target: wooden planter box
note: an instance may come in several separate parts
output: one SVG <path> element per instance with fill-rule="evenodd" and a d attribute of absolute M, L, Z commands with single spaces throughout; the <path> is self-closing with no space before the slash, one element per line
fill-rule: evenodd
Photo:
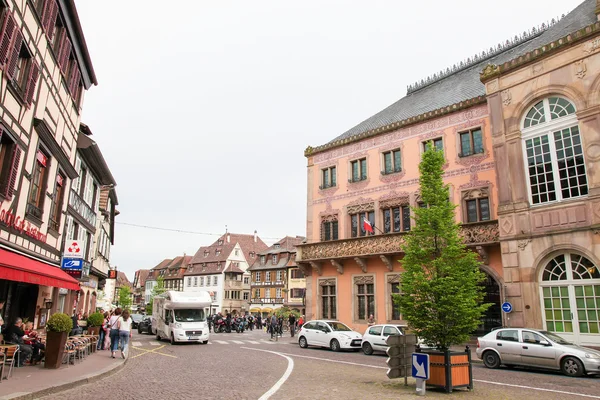
<path fill-rule="evenodd" d="M 66 332 L 56 332 L 48 331 L 47 336 L 45 354 L 45 358 L 44 367 L 50 369 L 58 369 L 62 365 L 63 355 L 68 333 Z"/>
<path fill-rule="evenodd" d="M 455 388 L 464 388 L 473 389 L 473 383 L 471 359 L 471 355 L 468 345 L 464 352 L 450 351 L 438 351 L 426 349 L 418 349 L 417 351 L 429 354 L 430 360 L 430 379 L 426 381 L 427 385 L 443 389 L 450 394 Z"/>

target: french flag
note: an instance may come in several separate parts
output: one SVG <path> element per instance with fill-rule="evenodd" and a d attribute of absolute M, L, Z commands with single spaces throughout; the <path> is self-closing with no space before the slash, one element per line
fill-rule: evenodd
<path fill-rule="evenodd" d="M 372 224 L 371 223 L 368 219 L 364 218 L 363 221 L 363 229 L 368 232 L 373 233 L 374 233 L 374 229 Z"/>

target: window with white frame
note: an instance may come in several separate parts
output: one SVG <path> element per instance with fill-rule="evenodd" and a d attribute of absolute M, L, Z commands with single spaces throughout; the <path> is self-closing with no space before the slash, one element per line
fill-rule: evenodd
<path fill-rule="evenodd" d="M 529 180 L 528 185 L 531 204 L 536 205 L 580 197 L 588 194 L 587 176 L 581 140 L 575 107 L 570 101 L 562 97 L 548 97 L 540 101 L 531 107 L 524 117 L 522 123 L 522 137 L 525 163 Z"/>
<path fill-rule="evenodd" d="M 200 277 L 200 286 L 204 286 L 204 277 Z M 207 278 L 207 282 L 208 280 L 210 278 Z M 208 282 L 207 283 L 208 285 Z"/>
<path fill-rule="evenodd" d="M 249 300 L 249 292 L 243 292 L 243 300 Z"/>
<path fill-rule="evenodd" d="M 276 281 L 282 281 L 283 279 L 283 271 L 277 271 L 276 274 Z"/>
<path fill-rule="evenodd" d="M 256 271 L 258 272 L 255 273 L 255 281 L 257 282 L 261 282 L 261 272 Z"/>
<path fill-rule="evenodd" d="M 266 282 L 270 282 L 271 280 L 271 273 L 272 272 L 268 271 L 267 270 L 265 280 Z"/>
<path fill-rule="evenodd" d="M 278 260 L 278 256 L 279 255 L 276 254 L 272 255 L 272 262 L 273 264 L 277 264 Z"/>
<path fill-rule="evenodd" d="M 249 284 L 249 277 L 247 276 L 246 275 L 243 279 L 243 281 L 245 285 Z"/>
<path fill-rule="evenodd" d="M 282 290 L 281 288 L 277 288 L 276 291 L 276 298 L 282 298 Z"/>
<path fill-rule="evenodd" d="M 187 279 L 187 286 L 190 287 L 191 285 L 192 279 L 193 278 L 189 277 Z"/>
<path fill-rule="evenodd" d="M 197 287 L 198 285 L 198 277 L 194 277 L 194 286 Z"/>
<path fill-rule="evenodd" d="M 219 277 L 215 276 L 213 278 L 213 285 L 215 285 L 215 287 L 218 283 L 218 278 Z"/>

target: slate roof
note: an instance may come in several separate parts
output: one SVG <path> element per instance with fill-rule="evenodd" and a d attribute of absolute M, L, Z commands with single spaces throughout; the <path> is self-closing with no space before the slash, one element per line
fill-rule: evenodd
<path fill-rule="evenodd" d="M 159 275 L 159 271 L 166 269 L 169 264 L 174 260 L 171 259 L 165 259 L 162 261 L 150 270 L 150 273 L 146 279 L 147 280 L 156 280 L 156 279 Z"/>
<path fill-rule="evenodd" d="M 491 57 L 481 58 L 461 69 L 430 84 L 413 91 L 409 91 L 406 96 L 332 140 L 328 144 L 351 137 L 397 122 L 464 101 L 485 95 L 484 85 L 481 83 L 479 74 L 488 63 L 499 65 L 569 34 L 595 22 L 597 18 L 595 14 L 596 0 L 586 0 L 567 15 L 538 35 L 531 35 L 530 39 L 498 53 L 492 52 Z"/>
<path fill-rule="evenodd" d="M 205 263 L 190 264 L 187 270 L 184 274 L 186 276 L 192 276 L 209 275 L 222 274 L 225 266 L 225 262 L 224 260 L 219 268 L 218 263 L 220 262 L 214 262 L 203 264 Z"/>
<path fill-rule="evenodd" d="M 294 237 L 286 236 L 264 251 L 258 254 L 258 256 L 252 265 L 250 266 L 249 271 L 256 271 L 278 269 L 286 268 L 290 265 L 290 260 L 295 259 L 296 250 L 296 246 L 302 243 L 306 238 L 299 236 Z M 272 259 L 273 255 L 278 255 L 277 263 L 273 264 Z M 261 261 L 261 256 L 266 256 L 266 260 L 263 265 Z"/>

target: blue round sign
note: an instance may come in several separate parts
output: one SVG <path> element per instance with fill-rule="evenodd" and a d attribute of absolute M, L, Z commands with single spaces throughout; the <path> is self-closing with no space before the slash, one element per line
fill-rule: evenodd
<path fill-rule="evenodd" d="M 509 302 L 504 302 L 501 307 L 504 313 L 509 313 L 511 312 L 513 308 L 511 303 Z"/>

